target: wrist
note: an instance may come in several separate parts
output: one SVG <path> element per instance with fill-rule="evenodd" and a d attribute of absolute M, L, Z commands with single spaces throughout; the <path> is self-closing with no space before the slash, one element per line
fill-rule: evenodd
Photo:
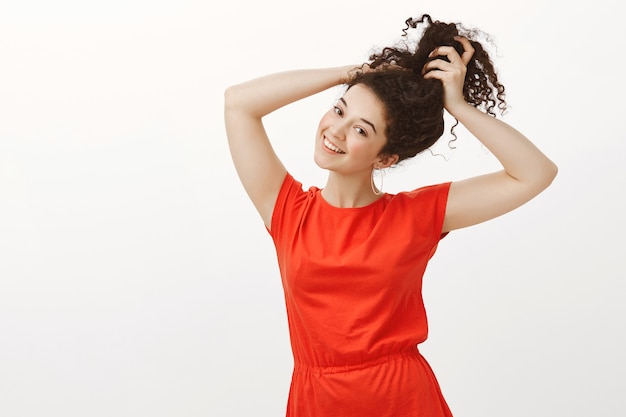
<path fill-rule="evenodd" d="M 447 112 L 458 120 L 462 119 L 464 115 L 476 109 L 464 100 L 459 100 L 451 104 L 447 104 L 445 107 Z"/>
<path fill-rule="evenodd" d="M 337 68 L 340 70 L 339 84 L 346 84 L 353 80 L 356 75 L 363 71 L 362 64 L 355 65 L 348 65 Z"/>

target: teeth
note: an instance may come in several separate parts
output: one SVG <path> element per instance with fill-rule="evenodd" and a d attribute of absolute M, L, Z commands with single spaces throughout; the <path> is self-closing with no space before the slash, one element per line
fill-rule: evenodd
<path fill-rule="evenodd" d="M 327 140 L 325 137 L 323 142 L 326 147 L 335 152 L 343 154 L 344 153 L 346 153 L 340 149 L 329 141 L 328 139 Z"/>

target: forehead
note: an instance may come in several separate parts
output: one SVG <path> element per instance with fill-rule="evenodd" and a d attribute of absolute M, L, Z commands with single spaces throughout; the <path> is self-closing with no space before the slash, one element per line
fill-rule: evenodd
<path fill-rule="evenodd" d="M 343 98 L 350 112 L 355 114 L 356 116 L 365 118 L 377 124 L 382 125 L 385 120 L 385 108 L 383 104 L 370 88 L 361 84 L 357 84 L 352 86 L 344 93 Z"/>

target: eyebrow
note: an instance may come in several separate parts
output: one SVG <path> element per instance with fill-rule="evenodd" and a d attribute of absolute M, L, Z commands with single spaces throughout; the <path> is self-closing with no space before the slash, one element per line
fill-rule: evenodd
<path fill-rule="evenodd" d="M 371 127 L 375 133 L 377 133 L 376 129 L 373 123 L 363 118 L 360 118 L 363 122 L 371 126 Z M 344 105 L 347 109 L 348 105 L 343 97 L 339 99 Z"/>

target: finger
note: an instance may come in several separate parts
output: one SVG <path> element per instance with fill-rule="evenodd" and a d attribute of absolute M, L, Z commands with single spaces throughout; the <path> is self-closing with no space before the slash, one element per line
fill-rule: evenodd
<path fill-rule="evenodd" d="M 454 47 L 450 46 L 439 46 L 432 51 L 429 55 L 429 58 L 434 58 L 440 56 L 445 56 L 448 60 L 448 61 L 452 63 L 461 61 L 458 53 Z"/>
<path fill-rule="evenodd" d="M 422 70 L 422 75 L 423 75 L 429 72 L 437 70 L 442 71 L 446 71 L 450 72 L 450 71 L 454 70 L 455 66 L 451 63 L 441 59 L 434 59 L 434 60 L 427 62 L 424 66 Z"/>
<path fill-rule="evenodd" d="M 426 79 L 437 79 L 443 82 L 445 73 L 443 71 L 433 70 L 427 72 L 423 74 L 423 78 Z"/>
<path fill-rule="evenodd" d="M 471 60 L 475 51 L 471 43 L 467 38 L 460 36 L 455 36 L 455 38 L 454 39 L 461 43 L 463 47 L 464 51 L 462 55 L 461 54 L 461 58 L 464 64 L 467 65 Z"/>

